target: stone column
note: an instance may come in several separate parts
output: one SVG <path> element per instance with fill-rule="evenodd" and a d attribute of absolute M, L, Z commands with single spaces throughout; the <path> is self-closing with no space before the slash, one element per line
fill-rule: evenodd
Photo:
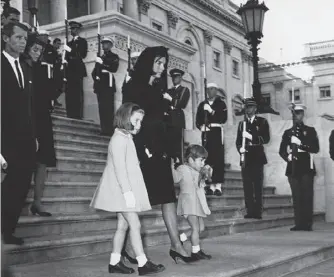
<path fill-rule="evenodd" d="M 138 2 L 138 0 L 123 0 L 123 6 L 124 14 L 127 16 L 131 17 L 132 19 L 139 20 Z"/>
<path fill-rule="evenodd" d="M 211 42 L 213 38 L 213 36 L 212 32 L 208 30 L 204 30 L 203 34 L 204 36 L 204 60 L 204 66 L 205 64 L 207 83 L 215 82 L 213 81 L 215 80 L 210 79 L 210 70 L 211 72 L 210 59 L 212 50 L 211 47 Z M 204 93 L 202 96 L 202 100 L 201 98 L 200 101 L 204 101 L 205 97 Z"/>
<path fill-rule="evenodd" d="M 231 55 L 232 45 L 229 41 L 224 41 L 223 44 L 224 44 L 224 48 L 225 72 L 225 88 L 227 100 L 227 107 L 228 115 L 227 124 L 229 125 L 233 125 L 233 112 L 232 107 L 233 109 L 232 103 L 232 99 L 233 95 L 231 82 L 232 80 L 232 60 Z"/>
<path fill-rule="evenodd" d="M 106 10 L 105 3 L 105 1 L 103 0 L 91 0 L 89 1 L 90 7 L 90 14 L 92 14 L 102 12 Z"/>
<path fill-rule="evenodd" d="M 60 21 L 64 21 L 65 19 L 67 8 L 67 0 L 54 0 L 50 1 L 50 11 L 51 23 L 59 22 Z"/>

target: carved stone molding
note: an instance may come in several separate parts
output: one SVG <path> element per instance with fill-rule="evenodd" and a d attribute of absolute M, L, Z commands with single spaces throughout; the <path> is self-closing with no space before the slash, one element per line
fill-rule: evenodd
<path fill-rule="evenodd" d="M 224 53 L 228 55 L 232 54 L 231 53 L 232 47 L 232 43 L 231 43 L 227 41 L 223 41 L 224 47 Z"/>
<path fill-rule="evenodd" d="M 148 11 L 152 2 L 152 0 L 138 0 L 139 10 L 141 14 L 147 15 L 148 13 Z"/>
<path fill-rule="evenodd" d="M 204 33 L 204 40 L 206 45 L 211 45 L 211 42 L 213 38 L 213 34 L 212 32 L 208 30 L 204 30 L 203 35 Z"/>
<path fill-rule="evenodd" d="M 172 11 L 167 11 L 168 25 L 171 28 L 176 29 L 176 26 L 178 22 L 179 18 L 177 14 Z"/>
<path fill-rule="evenodd" d="M 169 59 L 168 68 L 177 68 L 183 70 L 184 72 L 188 72 L 188 67 L 189 61 L 187 61 L 178 57 L 171 55 L 169 55 Z M 118 49 L 122 51 L 127 52 L 127 37 L 119 34 L 109 34 L 113 39 L 115 43 L 114 44 L 114 48 Z M 131 51 L 134 52 L 140 52 L 144 50 L 148 46 L 136 41 L 132 39 L 131 40 Z M 96 38 L 90 38 L 92 39 L 88 39 L 88 51 L 91 52 L 97 52 L 97 47 L 98 43 Z"/>
<path fill-rule="evenodd" d="M 277 81 L 273 82 L 273 84 L 276 92 L 277 91 L 281 91 L 283 87 L 283 82 L 281 81 Z"/>
<path fill-rule="evenodd" d="M 248 63 L 252 62 L 252 56 L 247 52 L 245 50 L 241 50 L 242 61 L 245 63 Z"/>

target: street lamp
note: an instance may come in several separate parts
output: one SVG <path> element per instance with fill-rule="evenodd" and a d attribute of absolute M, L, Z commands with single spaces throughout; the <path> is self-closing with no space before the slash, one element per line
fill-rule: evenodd
<path fill-rule="evenodd" d="M 28 0 L 28 9 L 31 15 L 33 23 L 32 25 L 36 32 L 37 32 L 37 17 L 38 7 L 37 9 L 38 4 L 38 0 Z"/>
<path fill-rule="evenodd" d="M 245 5 L 241 5 L 237 12 L 237 14 L 241 16 L 243 25 L 245 29 L 246 33 L 245 37 L 248 41 L 248 43 L 251 47 L 253 66 L 254 79 L 252 87 L 253 87 L 253 96 L 258 104 L 258 113 L 269 113 L 280 114 L 275 111 L 269 106 L 264 103 L 261 93 L 261 85 L 259 81 L 258 70 L 258 60 L 259 62 L 258 53 L 258 46 L 261 42 L 263 26 L 265 12 L 269 10 L 264 3 L 260 4 L 258 0 L 249 0 Z"/>

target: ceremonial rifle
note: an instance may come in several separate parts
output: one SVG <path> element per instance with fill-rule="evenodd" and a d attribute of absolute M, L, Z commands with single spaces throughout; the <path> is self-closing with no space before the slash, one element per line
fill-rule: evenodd
<path fill-rule="evenodd" d="M 98 21 L 98 29 L 97 36 L 98 50 L 97 57 L 101 58 L 101 42 L 100 25 L 100 21 Z M 101 64 L 98 63 L 97 62 L 95 66 L 96 70 L 96 81 L 99 81 L 100 80 L 100 76 L 102 68 L 101 69 Z"/>
<path fill-rule="evenodd" d="M 298 148 L 297 144 L 294 143 L 293 142 L 291 151 L 292 159 L 291 163 L 292 167 L 292 174 L 294 177 L 295 171 L 295 163 L 297 155 L 298 149 Z M 296 128 L 295 111 L 294 94 L 294 87 L 292 87 L 292 118 L 293 122 L 292 135 L 295 136 L 296 134 Z"/>
<path fill-rule="evenodd" d="M 128 61 L 128 66 L 127 71 L 130 78 L 131 64 L 131 50 L 130 41 L 130 37 L 129 35 L 127 41 L 127 45 Z"/>
<path fill-rule="evenodd" d="M 67 80 L 68 74 L 66 58 L 66 52 L 67 50 L 65 48 L 68 47 L 68 21 L 69 20 L 65 19 L 65 44 L 63 52 L 62 59 L 63 78 L 63 85 L 64 91 L 66 94 L 67 86 Z"/>
<path fill-rule="evenodd" d="M 206 147 L 207 141 L 207 132 L 208 116 L 208 112 L 204 110 L 204 105 L 208 103 L 207 90 L 207 80 L 206 76 L 205 63 L 204 65 L 204 91 L 205 101 L 203 106 L 204 114 L 204 126 L 203 143 L 203 147 Z"/>
<path fill-rule="evenodd" d="M 246 107 L 245 103 L 246 97 L 246 84 L 244 84 L 244 115 L 243 128 L 243 132 L 247 131 L 246 130 L 246 119 L 247 121 L 246 114 Z M 245 168 L 245 152 L 240 154 L 240 160 L 242 168 Z M 242 148 L 245 149 L 246 139 L 243 135 L 242 140 Z"/>

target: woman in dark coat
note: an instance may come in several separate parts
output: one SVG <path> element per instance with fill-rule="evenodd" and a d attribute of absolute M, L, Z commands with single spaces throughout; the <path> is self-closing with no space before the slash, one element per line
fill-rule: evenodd
<path fill-rule="evenodd" d="M 34 98 L 35 127 L 38 146 L 36 170 L 34 176 L 34 181 L 35 185 L 34 190 L 34 201 L 30 208 L 31 214 L 42 216 L 51 216 L 51 214 L 43 210 L 41 203 L 41 199 L 43 194 L 45 183 L 47 176 L 47 167 L 56 167 L 56 157 L 55 153 L 52 123 L 50 112 L 51 108 L 51 101 L 54 94 L 52 93 L 54 88 L 53 80 L 48 73 L 48 70 L 46 66 L 41 65 L 40 60 L 43 54 L 45 43 L 37 34 L 30 34 L 28 38 L 24 59 L 28 66 L 32 67 L 33 81 L 34 87 L 32 87 Z"/>
<path fill-rule="evenodd" d="M 128 101 L 136 103 L 145 111 L 145 115 L 140 133 L 135 137 L 135 141 L 137 152 L 151 205 L 161 205 L 163 216 L 171 241 L 170 255 L 174 260 L 177 258 L 187 262 L 192 261 L 180 242 L 177 224 L 176 205 L 175 206 L 176 198 L 174 184 L 171 168 L 171 156 L 167 153 L 166 128 L 164 118 L 167 107 L 164 95 L 167 89 L 167 79 L 168 49 L 164 47 L 148 47 L 140 55 L 132 73 L 132 77 L 128 84 L 127 89 Z"/>

